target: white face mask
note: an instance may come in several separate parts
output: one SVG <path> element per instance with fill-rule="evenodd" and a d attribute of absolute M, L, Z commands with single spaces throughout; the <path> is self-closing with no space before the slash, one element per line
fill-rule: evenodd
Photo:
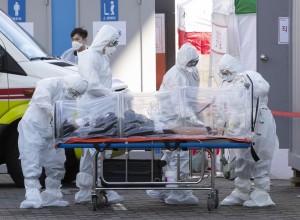
<path fill-rule="evenodd" d="M 76 51 L 80 49 L 82 45 L 83 44 L 77 41 L 73 41 L 72 44 L 72 46 L 73 50 L 77 50 Z"/>
<path fill-rule="evenodd" d="M 190 73 L 192 73 L 196 71 L 196 67 L 186 67 L 185 69 Z"/>
<path fill-rule="evenodd" d="M 105 54 L 109 56 L 110 56 L 116 51 L 116 47 L 106 47 L 105 50 Z"/>

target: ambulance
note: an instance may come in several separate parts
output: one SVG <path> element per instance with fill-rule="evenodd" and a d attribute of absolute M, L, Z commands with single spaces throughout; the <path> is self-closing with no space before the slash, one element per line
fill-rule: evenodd
<path fill-rule="evenodd" d="M 77 66 L 73 64 L 51 56 L 45 52 L 33 38 L 16 23 L 9 18 L 4 12 L 0 10 L 0 164 L 6 164 L 7 170 L 16 185 L 20 187 L 24 187 L 21 165 L 19 158 L 17 125 L 24 114 L 35 89 L 37 81 L 44 78 L 65 76 L 72 74 L 78 74 Z M 66 173 L 64 182 L 73 181 L 79 168 L 79 162 L 75 155 L 74 150 L 67 148 L 66 153 L 67 158 L 66 165 Z"/>

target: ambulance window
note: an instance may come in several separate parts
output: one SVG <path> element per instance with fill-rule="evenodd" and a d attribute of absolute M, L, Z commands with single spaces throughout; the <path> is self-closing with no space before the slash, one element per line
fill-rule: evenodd
<path fill-rule="evenodd" d="M 24 76 L 28 75 L 26 73 L 16 61 L 6 52 L 2 46 L 0 46 L 0 59 L 1 59 L 0 63 L 2 63 L 2 65 L 0 65 L 0 69 L 3 73 L 4 72 L 11 74 L 24 75 Z"/>
<path fill-rule="evenodd" d="M 30 59 L 36 57 L 48 57 L 47 53 L 43 50 L 33 37 L 28 34 L 21 26 L 12 20 L 5 14 L 0 11 L 0 32 L 12 43 L 18 48 L 19 48 L 22 53 Z"/>

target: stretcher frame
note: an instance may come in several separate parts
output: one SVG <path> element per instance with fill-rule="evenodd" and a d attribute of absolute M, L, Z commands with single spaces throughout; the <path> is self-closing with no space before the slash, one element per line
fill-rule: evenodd
<path fill-rule="evenodd" d="M 147 190 L 151 189 L 160 190 L 170 189 L 175 190 L 184 190 L 188 189 L 193 190 L 208 190 L 207 209 L 211 211 L 218 208 L 219 202 L 218 190 L 215 186 L 215 177 L 216 169 L 214 149 L 247 148 L 252 147 L 252 143 L 249 139 L 226 138 L 208 138 L 182 137 L 178 138 L 170 137 L 151 138 L 147 137 L 136 137 L 132 138 L 95 138 L 91 139 L 77 138 L 71 139 L 65 143 L 60 143 L 56 146 L 60 148 L 92 148 L 96 149 L 93 161 L 93 175 L 92 198 L 93 211 L 96 211 L 97 208 L 106 205 L 107 199 L 105 190 Z M 126 150 L 125 154 L 127 155 L 125 173 L 126 178 L 124 182 L 107 182 L 101 175 L 100 179 L 106 184 L 104 185 L 98 186 L 98 158 L 100 153 L 103 159 L 106 150 L 117 150 L 121 149 Z M 127 182 L 128 172 L 127 166 L 128 162 L 128 152 L 134 149 L 147 150 L 151 150 L 152 154 L 151 165 L 151 182 Z M 172 151 L 177 150 L 177 182 L 157 182 L 153 180 L 154 150 L 158 148 L 164 150 L 168 150 Z M 202 152 L 201 169 L 200 176 L 194 176 L 192 170 L 192 155 L 191 150 L 204 150 L 210 155 L 211 159 L 210 186 L 206 187 L 199 185 L 204 178 L 204 155 Z M 179 156 L 181 150 L 189 150 L 189 161 L 190 171 L 189 182 L 180 180 L 180 163 Z M 101 173 L 103 173 L 103 160 L 101 160 Z M 179 187 L 167 187 L 171 184 L 175 184 Z"/>

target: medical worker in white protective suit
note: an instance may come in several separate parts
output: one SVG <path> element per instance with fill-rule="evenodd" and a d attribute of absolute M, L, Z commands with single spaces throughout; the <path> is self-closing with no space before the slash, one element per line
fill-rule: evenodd
<path fill-rule="evenodd" d="M 81 99 L 93 99 L 108 95 L 112 92 L 112 77 L 110 65 L 110 57 L 116 50 L 119 40 L 120 34 L 118 30 L 109 25 L 104 25 L 98 32 L 89 48 L 82 52 L 78 53 L 78 64 L 79 72 L 87 76 L 89 83 L 87 91 Z M 80 162 L 80 170 L 76 178 L 76 185 L 80 189 L 75 195 L 75 203 L 80 203 L 91 202 L 91 190 L 93 182 L 93 156 L 95 152 L 95 149 L 83 149 L 83 151 Z M 107 205 L 121 202 L 125 199 L 116 192 L 112 190 L 106 190 L 107 201 Z M 110 158 L 111 151 L 106 152 L 106 157 Z M 98 162 L 99 166 L 100 162 Z"/>
<path fill-rule="evenodd" d="M 74 100 L 85 92 L 89 82 L 81 75 L 77 74 L 72 76 L 49 78 L 43 79 L 38 82 L 34 93 L 28 108 L 18 126 L 19 137 L 18 142 L 21 164 L 24 177 L 24 183 L 26 192 L 24 201 L 20 204 L 20 208 L 41 208 L 44 206 L 66 206 L 70 203 L 62 200 L 61 185 L 61 180 L 64 178 L 65 172 L 64 164 L 66 159 L 64 149 L 55 149 L 55 146 L 52 126 L 53 120 L 53 113 L 54 105 L 57 100 Z M 41 186 L 39 179 L 42 171 L 42 167 L 44 167 L 46 176 L 45 184 L 46 190 L 40 193 Z"/>
<path fill-rule="evenodd" d="M 258 108 L 256 121 L 254 131 L 253 138 L 255 154 L 251 153 L 250 148 L 246 149 L 240 149 L 236 150 L 236 164 L 235 173 L 237 177 L 235 179 L 235 188 L 231 194 L 221 201 L 220 205 L 241 205 L 249 207 L 258 207 L 271 206 L 275 205 L 269 194 L 270 188 L 270 181 L 269 176 L 272 160 L 274 153 L 279 147 L 279 142 L 276 133 L 276 125 L 272 114 L 267 105 L 268 101 L 268 94 L 270 86 L 268 82 L 258 73 L 253 71 L 246 71 L 241 73 L 241 67 L 238 61 L 233 57 L 227 54 L 225 54 L 220 61 L 219 66 L 219 74 L 223 82 L 221 86 L 229 88 L 231 87 L 244 85 L 246 83 L 251 86 L 253 83 L 253 114 L 255 114 L 257 104 L 258 102 Z M 251 192 L 251 178 L 254 178 L 255 189 Z"/>
<path fill-rule="evenodd" d="M 177 87 L 187 86 L 198 87 L 200 83 L 200 79 L 198 70 L 196 66 L 199 60 L 199 56 L 197 52 L 193 46 L 189 43 L 186 43 L 178 50 L 176 64 L 164 75 L 162 84 L 161 85 L 159 91 L 171 90 Z M 165 201 L 166 204 L 198 204 L 198 199 L 193 195 L 192 190 L 147 190 L 147 194 L 151 197 L 160 199 Z M 165 160 L 167 163 L 164 168 L 164 172 L 170 170 L 177 171 L 177 151 L 165 151 L 162 160 Z M 184 180 L 187 178 L 190 171 L 189 168 L 189 155 L 188 151 L 180 151 L 180 178 Z M 171 112 L 174 107 L 178 103 L 174 103 L 174 106 L 170 105 L 164 108 L 173 108 L 169 110 L 165 109 L 163 110 L 167 112 L 169 111 Z M 169 122 L 167 116 L 165 116 L 165 121 Z"/>

